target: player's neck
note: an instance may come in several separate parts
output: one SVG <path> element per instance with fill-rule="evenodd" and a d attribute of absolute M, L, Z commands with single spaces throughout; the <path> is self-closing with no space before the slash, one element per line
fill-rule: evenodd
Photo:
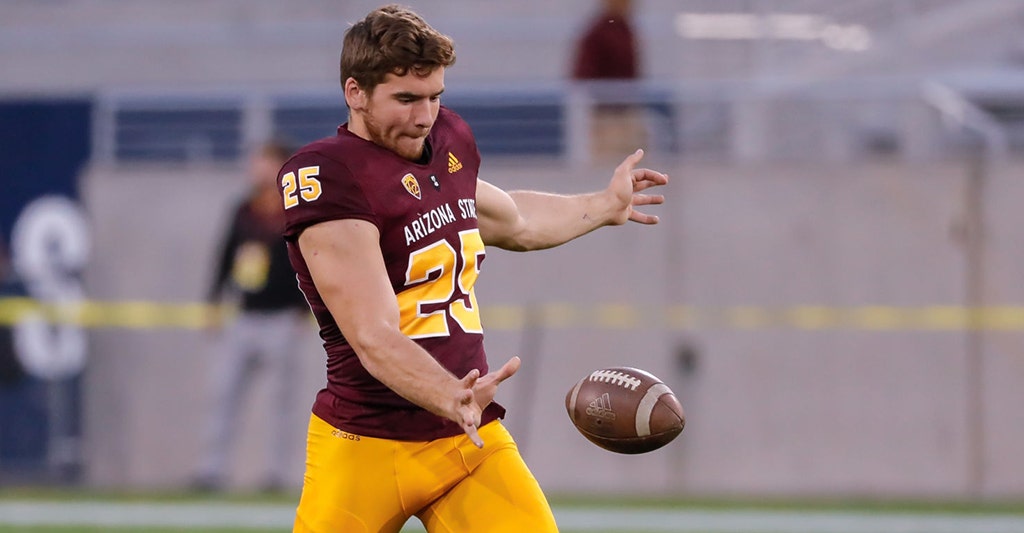
<path fill-rule="evenodd" d="M 420 158 L 414 162 L 421 165 L 425 165 L 429 163 L 432 154 L 432 150 L 429 139 L 424 139 L 422 151 Z"/>
<path fill-rule="evenodd" d="M 361 116 L 356 113 L 350 113 L 349 115 L 348 122 L 346 127 L 349 132 L 369 142 L 374 142 L 365 123 Z"/>

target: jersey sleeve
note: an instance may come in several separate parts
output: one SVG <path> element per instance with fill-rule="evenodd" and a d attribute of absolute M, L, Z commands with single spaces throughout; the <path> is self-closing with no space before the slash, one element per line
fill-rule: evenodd
<path fill-rule="evenodd" d="M 307 152 L 296 155 L 283 166 L 278 177 L 278 185 L 285 208 L 285 223 L 284 236 L 286 240 L 296 240 L 305 228 L 321 222 L 340 219 L 363 219 L 380 227 L 380 223 L 358 181 L 345 165 L 316 152 Z"/>

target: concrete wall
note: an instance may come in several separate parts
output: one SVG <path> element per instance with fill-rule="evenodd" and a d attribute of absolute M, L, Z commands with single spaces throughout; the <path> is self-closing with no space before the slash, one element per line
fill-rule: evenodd
<path fill-rule="evenodd" d="M 0 73 L 0 93 L 91 91 L 98 88 L 153 87 L 198 87 L 238 83 L 250 87 L 263 83 L 281 85 L 293 90 L 337 86 L 337 59 L 344 29 L 382 3 L 378 0 L 294 0 L 286 3 L 267 0 L 138 0 L 128 4 L 117 0 L 55 0 L 0 2 Z M 838 6 L 798 1 L 636 0 L 634 18 L 642 48 L 642 71 L 646 77 L 658 80 L 713 80 L 794 75 L 798 77 L 858 73 L 907 74 L 940 73 L 950 67 L 1000 64 L 1017 50 L 1017 22 L 1021 7 L 1012 2 L 927 1 L 859 2 Z M 567 76 L 574 40 L 598 8 L 600 0 L 526 0 L 502 2 L 408 0 L 432 24 L 455 39 L 459 58 L 450 79 L 500 83 L 561 80 Z M 681 13 L 748 13 L 762 15 L 775 13 L 819 15 L 828 23 L 864 25 L 870 30 L 873 48 L 866 53 L 835 52 L 818 40 L 684 40 L 677 27 Z"/>
<path fill-rule="evenodd" d="M 185 484 L 198 466 L 200 429 L 212 398 L 208 380 L 217 354 L 217 335 L 204 330 L 172 328 L 142 329 L 93 329 L 91 362 L 86 372 L 85 445 L 90 481 L 96 485 L 166 487 Z M 86 276 L 91 298 L 105 301 L 143 301 L 178 304 L 202 301 L 213 274 L 215 252 L 233 203 L 246 185 L 239 168 L 209 168 L 197 170 L 103 172 L 95 170 L 84 177 L 82 196 L 92 217 L 96 261 Z M 250 484 L 262 481 L 263 469 L 251 466 L 265 463 L 264 445 L 269 436 L 260 419 L 268 404 L 266 384 L 258 378 L 249 392 L 251 400 L 240 428 L 234 483 Z M 294 347 L 306 394 L 299 394 L 302 403 L 295 406 L 295 442 L 292 457 L 280 458 L 295 465 L 295 483 L 301 483 L 305 426 L 313 394 L 322 382 L 323 355 L 312 323 L 305 345 Z"/>
<path fill-rule="evenodd" d="M 57 2 L 8 2 L 0 6 L 0 71 L 19 74 L 0 78 L 0 93 L 31 91 L 90 91 L 98 88 L 165 87 L 191 87 L 239 83 L 251 87 L 264 83 L 295 90 L 337 86 L 338 59 L 344 30 L 383 3 L 376 0 L 346 1 L 301 0 L 290 2 L 232 0 L 164 2 L 149 0 L 129 4 L 108 0 L 73 0 Z M 567 77 L 574 39 L 601 3 L 596 0 L 576 0 L 554 3 L 537 0 L 498 3 L 461 0 L 449 2 L 417 1 L 407 2 L 436 27 L 456 39 L 458 60 L 451 79 L 509 82 L 561 80 Z M 643 31 L 645 74 L 656 77 L 677 76 L 679 41 L 672 24 L 679 6 L 674 0 L 645 0 L 637 12 L 638 25 Z"/>
<path fill-rule="evenodd" d="M 969 303 L 968 268 L 963 234 L 968 169 L 962 161 L 913 166 L 878 164 L 847 167 L 684 166 L 648 161 L 673 175 L 659 226 L 607 228 L 560 248 L 526 255 L 489 249 L 478 288 L 492 365 L 518 353 L 525 360 L 520 374 L 503 386 L 498 398 L 510 409 L 507 421 L 542 486 L 553 492 L 878 496 L 1006 497 L 1024 495 L 1020 449 L 1024 448 L 1022 320 L 1009 318 L 978 335 L 957 322 L 955 308 Z M 189 329 L 138 330 L 96 330 L 93 357 L 87 376 L 86 439 L 89 481 L 98 486 L 175 487 L 185 482 L 199 450 L 197 429 L 206 403 L 205 375 L 215 351 L 210 337 Z M 190 302 L 202 296 L 227 203 L 243 183 L 236 169 L 93 169 L 85 177 L 83 194 L 95 223 L 96 260 L 86 280 L 93 298 Z M 574 382 L 594 368 L 625 364 L 648 369 L 674 388 L 688 414 L 688 426 L 676 443 L 644 456 L 616 456 L 595 447 L 576 434 L 563 411 L 564 395 Z M 1024 299 L 1024 262 L 1019 164 L 996 167 L 983 191 L 987 237 L 982 291 L 988 304 L 1019 305 Z M 611 169 L 571 169 L 525 165 L 485 166 L 482 177 L 507 189 L 536 188 L 569 193 L 603 187 Z M 260 390 L 245 416 L 233 481 L 244 487 L 256 481 L 263 437 Z M 294 349 L 309 402 L 323 382 L 323 356 L 312 329 L 307 344 Z M 300 483 L 307 401 L 296 409 L 295 454 L 282 459 L 295 465 L 295 485 Z"/>

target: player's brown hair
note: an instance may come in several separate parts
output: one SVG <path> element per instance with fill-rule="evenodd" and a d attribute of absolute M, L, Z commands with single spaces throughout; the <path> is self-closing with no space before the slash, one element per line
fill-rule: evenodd
<path fill-rule="evenodd" d="M 345 34 L 340 60 L 340 81 L 343 88 L 347 79 L 352 77 L 364 91 L 371 92 L 390 73 L 401 76 L 410 71 L 421 76 L 426 76 L 439 67 L 446 68 L 455 63 L 454 45 L 451 38 L 433 29 L 424 19 L 407 7 L 392 4 L 380 8 L 368 14 L 363 20 L 352 25 Z"/>

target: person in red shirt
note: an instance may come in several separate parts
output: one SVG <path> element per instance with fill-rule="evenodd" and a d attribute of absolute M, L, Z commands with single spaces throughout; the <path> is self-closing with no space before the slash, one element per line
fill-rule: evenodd
<path fill-rule="evenodd" d="M 493 401 L 499 384 L 516 372 L 521 362 L 515 356 L 497 370 L 489 370 L 483 343 L 483 329 L 474 288 L 488 246 L 523 251 L 555 247 L 598 228 L 633 221 L 653 225 L 658 219 L 633 208 L 663 202 L 663 196 L 642 194 L 646 188 L 667 183 L 666 174 L 636 167 L 643 154 L 639 149 L 618 166 L 605 190 L 573 197 L 529 191 L 508 192 L 478 178 L 481 157 L 469 125 L 441 103 L 446 71 L 455 61 L 453 42 L 407 8 L 391 5 L 373 11 L 346 31 L 339 72 L 349 117 L 334 136 L 306 145 L 284 164 L 277 178 L 285 213 L 284 237 L 301 288 L 318 322 L 327 358 L 327 384 L 316 396 L 308 429 L 306 475 L 294 525 L 294 532 L 398 532 L 409 518 L 416 515 L 430 532 L 557 532 L 550 506 L 501 420 L 506 410 Z"/>
<path fill-rule="evenodd" d="M 631 80 L 639 78 L 638 44 L 630 20 L 631 0 L 604 0 L 602 10 L 589 24 L 579 40 L 573 65 L 573 80 Z"/>
<path fill-rule="evenodd" d="M 602 8 L 585 28 L 577 42 L 573 60 L 571 76 L 574 81 L 585 84 L 586 93 L 593 100 L 590 115 L 591 156 L 598 159 L 611 158 L 617 159 L 637 146 L 643 146 L 648 141 L 647 120 L 644 107 L 630 102 L 635 90 L 627 83 L 641 78 L 639 44 L 630 20 L 632 5 L 631 0 L 602 0 Z"/>

